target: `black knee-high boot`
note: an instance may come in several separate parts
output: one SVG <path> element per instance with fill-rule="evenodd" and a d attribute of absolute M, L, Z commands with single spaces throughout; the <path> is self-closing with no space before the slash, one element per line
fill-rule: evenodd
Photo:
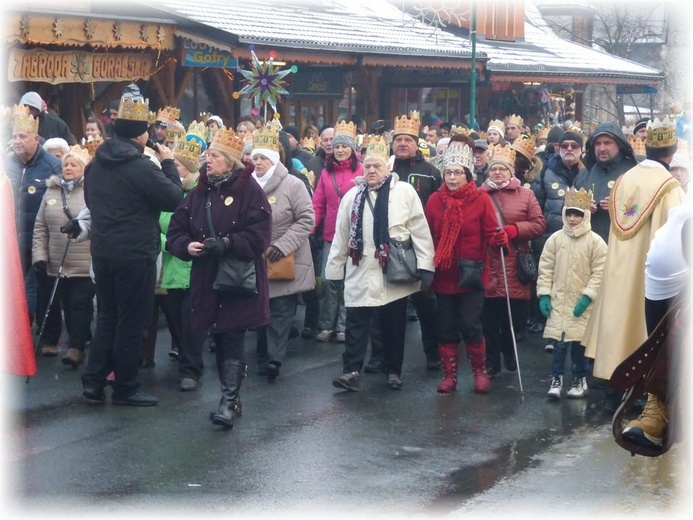
<path fill-rule="evenodd" d="M 236 359 L 217 359 L 217 365 L 222 395 L 217 412 L 210 413 L 210 418 L 213 424 L 222 426 L 228 429 L 233 428 L 234 420 L 235 415 L 240 416 L 242 411 L 240 396 L 240 389 L 242 381 L 246 373 L 246 364 Z"/>

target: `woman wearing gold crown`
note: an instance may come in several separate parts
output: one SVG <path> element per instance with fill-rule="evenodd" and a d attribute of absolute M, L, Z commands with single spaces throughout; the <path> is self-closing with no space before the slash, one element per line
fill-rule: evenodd
<path fill-rule="evenodd" d="M 479 189 L 489 194 L 494 205 L 498 223 L 508 238 L 507 253 L 504 258 L 505 264 L 505 272 L 500 258 L 501 250 L 496 247 L 488 247 L 486 264 L 489 274 L 489 280 L 485 290 L 485 300 L 482 318 L 487 346 L 487 365 L 489 376 L 494 377 L 500 374 L 502 353 L 506 367 L 509 371 L 516 371 L 516 360 L 514 356 L 510 322 L 508 318 L 506 297 L 510 298 L 511 310 L 514 328 L 519 330 L 525 322 L 527 307 L 531 294 L 531 286 L 521 283 L 518 277 L 518 252 L 529 252 L 529 241 L 537 238 L 543 234 L 546 225 L 543 213 L 531 189 L 522 187 L 520 182 L 514 175 L 515 152 L 509 144 L 501 147 L 494 146 L 489 164 L 489 177 Z M 509 295 L 505 291 L 504 277 L 507 277 Z"/>
<path fill-rule="evenodd" d="M 264 253 L 270 243 L 271 231 L 271 209 L 263 190 L 251 176 L 252 168 L 244 168 L 241 159 L 243 140 L 232 131 L 222 128 L 215 135 L 209 147 L 205 171 L 201 172 L 199 184 L 176 209 L 171 219 L 167 236 L 167 249 L 181 260 L 192 261 L 190 288 L 192 329 L 199 332 L 211 331 L 216 345 L 215 352 L 218 373 L 222 394 L 217 411 L 209 415 L 212 423 L 228 429 L 233 427 L 235 416 L 241 413 L 240 388 L 246 370 L 244 341 L 246 329 L 263 327 L 269 320 L 268 282 Z M 218 258 L 232 254 L 242 260 L 254 262 L 257 294 L 253 296 L 239 296 L 214 290 L 213 285 L 217 272 Z M 208 217 L 211 221 L 214 233 L 209 228 Z"/>
<path fill-rule="evenodd" d="M 42 273 L 39 294 L 40 316 L 44 313 L 57 274 L 64 254 L 67 249 L 57 293 L 45 325 L 41 349 L 43 356 L 58 356 L 58 344 L 61 333 L 61 307 L 64 312 L 68 336 L 68 349 L 62 360 L 63 364 L 76 368 L 84 360 L 86 344 L 91 340 L 91 323 L 93 316 L 93 302 L 95 287 L 90 276 L 91 255 L 89 241 L 67 244 L 79 231 L 79 225 L 74 221 L 84 205 L 83 171 L 91 159 L 86 149 L 76 144 L 62 158 L 62 174 L 53 176 L 47 182 L 47 189 L 38 212 L 34 230 L 32 252 L 32 264 L 37 271 Z"/>
<path fill-rule="evenodd" d="M 464 341 L 468 358 L 472 368 L 475 392 L 485 393 L 489 390 L 490 382 L 486 372 L 485 343 L 482 331 L 481 317 L 484 301 L 483 285 L 487 275 L 481 275 L 487 246 L 497 248 L 495 236 L 499 235 L 500 245 L 507 244 L 507 237 L 502 230 L 498 232 L 494 208 L 487 194 L 477 189 L 472 177 L 474 140 L 467 136 L 454 136 L 462 138 L 462 142 L 453 141 L 443 153 L 443 169 L 444 185 L 428 199 L 425 211 L 435 247 L 435 261 L 436 267 L 432 289 L 436 296 L 438 317 L 438 348 L 444 371 L 444 378 L 438 386 L 438 393 L 449 393 L 455 391 L 458 379 L 459 355 L 458 344 L 461 336 Z M 461 280 L 460 265 L 467 265 L 478 270 L 479 275 L 474 282 Z"/>

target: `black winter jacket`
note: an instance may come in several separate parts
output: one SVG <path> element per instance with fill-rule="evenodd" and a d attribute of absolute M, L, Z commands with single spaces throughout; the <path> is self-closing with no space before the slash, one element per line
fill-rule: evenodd
<path fill-rule="evenodd" d="M 430 195 L 439 189 L 442 184 L 442 177 L 440 172 L 433 164 L 426 162 L 419 150 L 413 158 L 407 159 L 395 159 L 393 169 L 393 171 L 399 175 L 400 179 L 404 180 L 414 187 L 420 198 L 423 206 L 425 207 Z"/>
<path fill-rule="evenodd" d="M 51 113 L 41 112 L 39 115 L 39 129 L 38 134 L 45 139 L 56 138 L 62 138 L 71 146 L 78 143 L 65 122 L 57 116 Z"/>
<path fill-rule="evenodd" d="M 117 137 L 104 143 L 97 149 L 95 158 L 85 169 L 85 202 L 91 212 L 92 224 L 90 239 L 92 256 L 121 261 L 146 260 L 155 260 L 160 250 L 159 216 L 161 211 L 173 212 L 183 198 L 180 178 L 173 160 L 163 160 L 160 168 L 143 153 L 143 148 L 132 140 Z"/>

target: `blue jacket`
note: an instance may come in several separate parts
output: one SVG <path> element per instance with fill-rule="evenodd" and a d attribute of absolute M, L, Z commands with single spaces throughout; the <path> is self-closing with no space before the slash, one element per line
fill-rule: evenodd
<path fill-rule="evenodd" d="M 6 160 L 6 172 L 10 180 L 13 192 L 15 219 L 17 224 L 18 242 L 21 256 L 23 261 L 30 261 L 34 226 L 37 214 L 47 187 L 45 182 L 53 175 L 60 175 L 62 171 L 60 159 L 49 153 L 39 146 L 35 155 L 26 165 L 14 153 Z"/>

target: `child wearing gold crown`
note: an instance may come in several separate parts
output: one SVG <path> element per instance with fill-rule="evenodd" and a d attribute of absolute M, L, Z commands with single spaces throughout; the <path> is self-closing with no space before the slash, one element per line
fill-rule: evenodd
<path fill-rule="evenodd" d="M 600 286 L 607 250 L 606 244 L 600 236 L 591 230 L 589 209 L 592 193 L 570 188 L 566 194 L 562 214 L 563 228 L 549 237 L 540 258 L 537 291 L 541 312 L 547 319 L 543 337 L 554 340 L 552 359 L 552 378 L 547 398 L 560 400 L 565 372 L 565 362 L 569 348 L 571 354 L 573 381 L 566 395 L 570 398 L 584 398 L 588 391 L 586 379 L 589 367 L 584 348 L 580 343 L 583 337 L 591 309 L 590 305 L 595 299 Z"/>

